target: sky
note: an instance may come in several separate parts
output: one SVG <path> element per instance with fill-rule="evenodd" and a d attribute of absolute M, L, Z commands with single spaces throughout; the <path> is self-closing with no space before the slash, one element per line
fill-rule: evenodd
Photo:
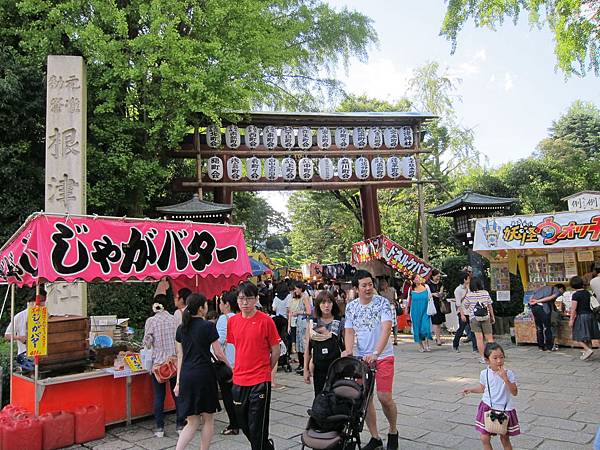
<path fill-rule="evenodd" d="M 368 50 L 369 58 L 365 64 L 353 59 L 347 71 L 339 70 L 337 78 L 344 82 L 347 92 L 394 102 L 406 94 L 407 82 L 414 70 L 430 61 L 436 61 L 457 84 L 455 107 L 461 126 L 474 129 L 476 149 L 487 157 L 489 167 L 494 167 L 529 156 L 543 138 L 547 137 L 549 128 L 569 107 L 576 99 L 592 102 L 600 107 L 600 78 L 590 74 L 583 78 L 573 76 L 565 80 L 564 74 L 555 70 L 554 40 L 548 29 L 531 28 L 523 13 L 516 27 L 510 19 L 496 31 L 474 27 L 471 20 L 458 35 L 458 43 L 455 53 L 451 54 L 451 42 L 438 35 L 447 5 L 441 0 L 326 0 L 331 6 L 339 10 L 344 7 L 361 12 L 371 18 L 380 42 Z M 272 193 L 265 195 L 276 210 L 286 212 L 285 195 Z"/>

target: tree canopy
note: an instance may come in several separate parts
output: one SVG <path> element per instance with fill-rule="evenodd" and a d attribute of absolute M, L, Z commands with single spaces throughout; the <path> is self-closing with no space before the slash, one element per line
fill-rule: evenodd
<path fill-rule="evenodd" d="M 526 12 L 531 25 L 540 27 L 547 26 L 554 35 L 555 51 L 557 66 L 566 76 L 574 74 L 582 76 L 592 69 L 596 76 L 600 75 L 600 0 L 448 0 L 447 10 L 440 33 L 452 41 L 452 52 L 456 47 L 459 33 L 469 19 L 473 19 L 475 26 L 496 29 L 507 18 L 516 23 L 522 12 Z"/>
<path fill-rule="evenodd" d="M 340 84 L 328 76 L 337 65 L 345 64 L 350 57 L 366 58 L 366 49 L 378 39 L 368 16 L 346 9 L 334 10 L 319 0 L 240 0 L 235 2 L 220 0 L 153 0 L 147 1 L 67 0 L 14 2 L 3 0 L 0 4 L 0 115 L 7 120 L 0 121 L 0 159 L 3 163 L 0 174 L 19 188 L 3 193 L 2 226 L 14 231 L 25 214 L 43 207 L 43 191 L 46 56 L 50 54 L 82 55 L 86 61 L 88 78 L 88 212 L 103 214 L 139 216 L 154 215 L 154 206 L 174 202 L 168 186 L 173 176 L 193 175 L 193 165 L 169 159 L 167 155 L 200 120 L 219 120 L 224 117 L 234 118 L 230 111 L 246 111 L 263 106 L 304 110 L 314 108 L 327 98 L 340 92 Z"/>

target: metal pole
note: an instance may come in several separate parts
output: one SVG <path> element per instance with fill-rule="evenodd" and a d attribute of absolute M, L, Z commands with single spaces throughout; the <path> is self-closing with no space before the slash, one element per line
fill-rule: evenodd
<path fill-rule="evenodd" d="M 10 401 L 12 404 L 13 394 L 13 381 L 14 359 L 14 338 L 15 328 L 14 319 L 15 297 L 15 284 L 10 284 L 11 292 L 11 335 L 12 337 L 10 343 L 10 369 L 9 373 L 10 379 Z"/>
<path fill-rule="evenodd" d="M 37 417 L 39 416 L 39 407 L 38 388 L 39 366 L 39 356 L 35 354 L 34 359 L 35 366 L 34 364 L 34 416 Z M 36 285 L 36 305 L 40 305 L 40 291 L 39 282 Z"/>
<path fill-rule="evenodd" d="M 427 222 L 425 212 L 423 189 L 423 185 L 421 182 L 421 164 L 418 152 L 415 156 L 416 168 L 417 188 L 421 231 L 422 241 L 422 253 L 423 259 L 427 262 L 429 262 L 429 250 L 427 226 Z M 421 130 L 420 125 L 417 125 L 415 132 L 415 148 L 420 149 L 420 136 Z"/>

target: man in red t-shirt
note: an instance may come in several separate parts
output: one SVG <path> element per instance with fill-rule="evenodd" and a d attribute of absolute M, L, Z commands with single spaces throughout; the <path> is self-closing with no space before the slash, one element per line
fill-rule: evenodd
<path fill-rule="evenodd" d="M 237 300 L 241 313 L 229 318 L 227 326 L 227 341 L 235 346 L 235 361 L 233 373 L 233 381 L 232 396 L 238 422 L 241 428 L 251 445 L 251 450 L 274 450 L 273 442 L 268 437 L 269 415 L 271 392 L 271 371 L 278 361 L 280 354 L 280 338 L 274 323 L 270 316 L 256 309 L 258 290 L 256 286 L 248 281 L 240 285 L 237 291 Z"/>

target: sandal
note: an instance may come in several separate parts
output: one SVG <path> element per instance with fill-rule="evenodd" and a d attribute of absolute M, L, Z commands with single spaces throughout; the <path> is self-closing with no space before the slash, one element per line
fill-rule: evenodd
<path fill-rule="evenodd" d="M 236 429 L 227 427 L 220 433 L 223 435 L 238 435 L 239 433 L 239 429 Z"/>

